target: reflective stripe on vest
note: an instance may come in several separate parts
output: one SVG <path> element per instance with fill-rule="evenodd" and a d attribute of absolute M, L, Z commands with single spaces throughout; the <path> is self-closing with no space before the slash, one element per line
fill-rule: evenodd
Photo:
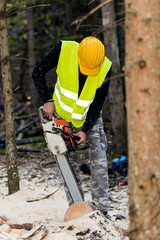
<path fill-rule="evenodd" d="M 77 100 L 78 96 L 78 94 L 72 92 L 67 90 L 60 86 L 59 77 L 57 77 L 57 82 L 59 86 L 59 88 L 61 92 L 64 96 L 68 97 L 74 100 Z"/>
<path fill-rule="evenodd" d="M 78 59 L 77 55 L 78 49 L 79 44 L 77 42 L 69 41 L 62 41 L 61 50 L 57 67 L 57 75 L 58 75 L 54 93 L 53 97 L 55 105 L 56 110 L 59 115 L 67 121 L 72 123 L 77 128 L 82 126 L 85 120 L 90 105 L 93 101 L 96 93 L 97 88 L 101 86 L 105 78 L 105 77 L 111 66 L 111 62 L 105 57 L 104 61 L 99 72 L 96 76 L 88 76 L 86 80 L 82 90 L 80 96 L 78 96 L 79 86 L 79 76 Z"/>
<path fill-rule="evenodd" d="M 55 87 L 55 93 L 58 99 L 59 103 L 61 107 L 61 108 L 70 113 L 72 113 L 73 110 L 74 109 L 64 104 L 61 100 L 60 95 L 57 89 Z"/>
<path fill-rule="evenodd" d="M 75 104 L 83 107 L 86 107 L 86 109 L 83 115 L 74 113 L 72 114 L 72 118 L 78 119 L 81 120 L 84 116 L 88 110 L 89 107 L 93 100 L 92 101 L 88 101 L 82 100 L 77 99 L 78 97 L 78 94 L 73 93 L 67 90 L 66 90 L 59 86 L 61 93 L 65 95 L 67 97 L 72 99 L 77 100 Z M 73 111 L 73 108 L 69 107 L 70 106 L 65 105 L 61 99 L 59 92 L 57 89 L 57 84 L 59 84 L 59 81 L 57 81 L 55 88 L 55 93 L 58 99 L 59 103 L 61 107 L 61 108 L 70 113 L 74 112 Z"/>

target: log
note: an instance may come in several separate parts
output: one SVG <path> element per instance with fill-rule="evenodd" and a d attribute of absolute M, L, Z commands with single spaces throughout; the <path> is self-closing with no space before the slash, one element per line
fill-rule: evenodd
<path fill-rule="evenodd" d="M 79 218 L 93 211 L 92 207 L 85 203 L 76 203 L 74 204 L 70 207 L 69 208 L 65 214 L 64 221 L 67 222 L 72 220 L 75 219 Z"/>
<path fill-rule="evenodd" d="M 91 202 L 79 202 L 81 203 L 76 203 L 69 207 L 65 214 L 64 221 L 67 222 L 72 220 L 75 219 L 79 218 L 87 214 L 96 210 L 100 210 L 102 213 L 102 209 L 97 205 Z"/>

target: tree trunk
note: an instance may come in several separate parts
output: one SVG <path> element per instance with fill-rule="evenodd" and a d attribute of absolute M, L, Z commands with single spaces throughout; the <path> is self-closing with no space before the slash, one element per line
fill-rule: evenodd
<path fill-rule="evenodd" d="M 109 91 L 109 99 L 110 107 L 111 119 L 113 134 L 113 140 L 116 146 L 116 148 L 119 152 L 126 153 L 126 143 L 125 124 L 124 103 L 123 89 L 122 84 L 122 80 L 119 78 L 115 78 L 117 79 L 111 80 Z M 113 1 L 112 1 L 102 7 L 102 23 L 104 28 L 108 28 L 104 33 L 104 40 L 106 51 L 106 55 L 112 62 L 112 75 L 116 75 L 120 73 L 120 63 L 119 58 L 118 45 L 116 27 L 109 27 L 112 26 L 115 22 L 115 14 L 114 5 Z M 101 0 L 102 4 L 105 0 Z"/>
<path fill-rule="evenodd" d="M 160 2 L 156 0 L 148 1 L 149 0 L 137 1 L 126 0 L 125 4 L 126 10 L 126 76 L 127 98 L 128 139 L 129 141 L 129 177 L 130 199 L 130 218 L 131 222 L 130 227 L 130 239 L 133 240 L 158 240 L 160 237 L 160 71 L 160 47 L 159 43 L 160 37 Z"/>
<path fill-rule="evenodd" d="M 33 10 L 32 8 L 26 11 L 27 20 L 28 36 L 28 38 L 27 36 L 28 42 L 28 49 L 29 67 L 29 88 L 31 96 L 31 102 L 34 106 L 36 104 L 38 100 L 38 96 L 32 80 L 31 76 L 33 69 L 34 68 L 36 64 L 35 47 L 34 30 L 33 12 Z"/>
<path fill-rule="evenodd" d="M 16 161 L 17 161 L 16 139 L 14 124 L 13 109 L 13 98 L 12 83 L 11 74 L 10 63 L 10 59 L 8 45 L 8 39 L 7 24 L 6 9 L 7 1 L 5 0 L 1 0 L 0 7 L 0 27 L 1 49 L 1 65 L 2 71 L 3 91 L 4 101 L 5 111 L 6 133 L 6 159 L 8 167 L 8 188 L 9 194 L 11 194 L 19 190 L 19 177 L 17 165 Z"/>

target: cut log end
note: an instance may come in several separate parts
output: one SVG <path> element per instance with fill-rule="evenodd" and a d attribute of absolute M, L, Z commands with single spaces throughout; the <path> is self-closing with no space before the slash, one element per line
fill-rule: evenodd
<path fill-rule="evenodd" d="M 64 221 L 67 222 L 72 220 L 75 219 L 79 218 L 91 212 L 96 210 L 100 210 L 102 213 L 102 209 L 100 209 L 100 207 L 92 203 L 88 202 L 79 202 L 81 203 L 76 203 L 69 207 L 66 212 L 65 214 Z"/>

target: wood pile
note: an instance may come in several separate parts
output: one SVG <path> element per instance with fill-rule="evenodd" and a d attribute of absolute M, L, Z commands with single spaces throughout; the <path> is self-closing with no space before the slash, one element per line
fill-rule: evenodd
<path fill-rule="evenodd" d="M 114 240 L 112 239 L 118 240 L 122 239 L 125 240 L 129 240 L 129 235 L 128 231 L 119 226 L 113 221 L 106 219 L 98 209 L 97 211 L 93 211 L 87 214 L 82 217 L 66 222 L 58 223 L 54 224 L 47 229 L 41 222 L 34 222 L 33 224 L 29 223 L 21 224 L 15 224 L 13 220 L 8 220 L 5 218 L 0 216 L 0 240 L 43 240 L 41 239 L 48 240 L 89 240 Z"/>
<path fill-rule="evenodd" d="M 36 222 L 32 224 L 28 223 L 22 224 L 18 224 L 12 223 L 12 221 L 6 219 L 6 217 L 0 217 L 0 240 L 40 240 L 44 238 L 47 234 L 47 232 L 48 232 L 46 228 L 42 223 L 38 222 Z"/>

